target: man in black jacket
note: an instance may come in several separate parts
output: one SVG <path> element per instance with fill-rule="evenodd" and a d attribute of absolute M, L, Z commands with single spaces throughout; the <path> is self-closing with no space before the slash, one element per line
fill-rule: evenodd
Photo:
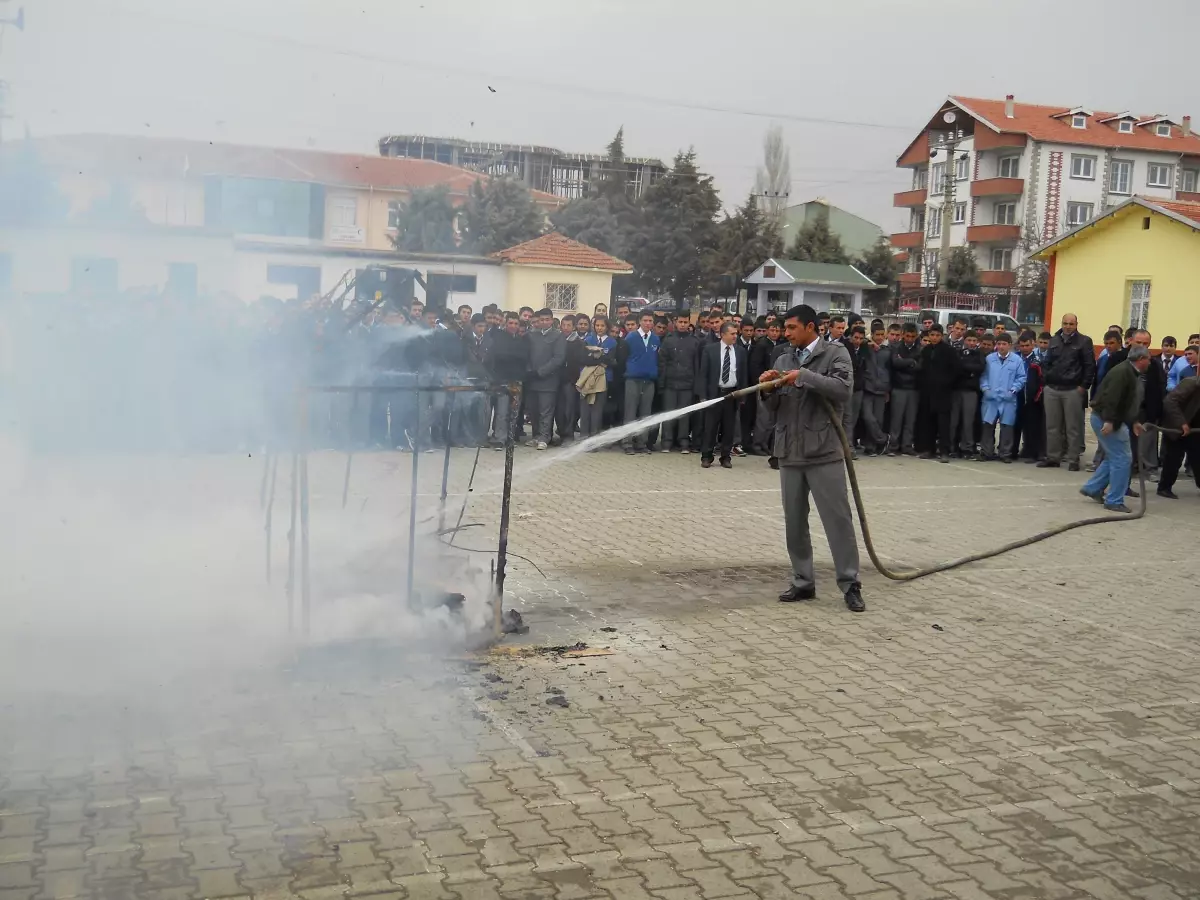
<path fill-rule="evenodd" d="M 551 446 L 574 440 L 574 426 L 579 414 L 579 395 L 576 385 L 587 356 L 587 350 L 585 342 L 586 332 L 580 334 L 577 327 L 577 317 L 573 315 L 565 315 L 562 320 L 560 328 L 565 340 L 565 354 L 555 414 L 557 438 L 551 440 Z"/>
<path fill-rule="evenodd" d="M 922 454 L 922 458 L 932 459 L 936 455 L 940 462 L 948 463 L 953 444 L 951 428 L 951 411 L 955 392 L 959 379 L 958 354 L 944 339 L 943 327 L 935 321 L 928 333 L 928 343 L 921 349 L 920 378 L 921 389 L 925 396 L 931 445 L 931 450 Z"/>
<path fill-rule="evenodd" d="M 739 399 L 739 440 L 733 451 L 736 456 L 744 456 L 754 453 L 753 436 L 757 405 L 757 397 L 751 396 Z M 753 346 L 756 329 L 755 320 L 745 316 L 740 323 L 738 343 L 748 358 Z"/>
<path fill-rule="evenodd" d="M 677 410 L 691 405 L 695 398 L 701 339 L 689 331 L 690 315 L 684 311 L 677 314 L 675 330 L 663 337 L 659 352 L 659 390 L 663 397 L 663 410 Z M 661 434 L 661 452 L 669 452 L 677 444 L 681 453 L 687 455 L 690 451 L 689 435 L 692 430 L 687 417 L 663 423 Z"/>
<path fill-rule="evenodd" d="M 1045 386 L 1043 400 L 1047 438 L 1045 452 L 1047 457 L 1037 463 L 1039 467 L 1059 467 L 1065 455 L 1070 471 L 1079 471 L 1079 460 L 1084 448 L 1083 416 L 1087 395 L 1095 374 L 1095 355 L 1091 338 L 1078 332 L 1078 321 L 1076 315 L 1068 313 L 1063 316 L 1061 329 L 1051 338 L 1043 363 Z"/>
<path fill-rule="evenodd" d="M 918 379 L 921 364 L 920 355 L 922 345 L 918 340 L 916 324 L 907 322 L 903 328 L 901 341 L 893 347 L 889 363 L 891 367 L 891 387 L 890 434 L 888 456 L 894 456 L 899 452 L 909 455 L 915 455 L 914 436 L 919 400 Z"/>
<path fill-rule="evenodd" d="M 731 458 L 736 422 L 736 399 L 729 396 L 734 391 L 747 385 L 748 369 L 748 355 L 743 347 L 737 342 L 738 326 L 731 322 L 722 325 L 720 342 L 708 345 L 702 349 L 699 377 L 701 399 L 725 398 L 721 401 L 707 408 L 706 413 L 701 463 L 704 468 L 711 467 L 717 436 L 720 431 L 720 463 L 723 468 L 731 468 Z"/>
<path fill-rule="evenodd" d="M 490 378 L 499 385 L 518 384 L 525 378 L 529 365 L 528 338 L 520 333 L 520 319 L 517 313 L 509 312 L 504 315 L 504 327 L 488 333 L 489 348 L 487 356 Z M 501 392 L 493 395 L 492 444 L 498 449 L 502 448 L 508 435 L 510 403 L 510 393 Z M 514 426 L 519 432 L 519 421 Z"/>
<path fill-rule="evenodd" d="M 979 400 L 979 381 L 985 365 L 985 361 L 979 349 L 979 340 L 974 331 L 963 333 L 962 346 L 957 351 L 958 378 L 954 390 L 951 411 L 951 443 L 957 437 L 959 441 L 958 454 L 965 458 L 975 457 L 975 422 Z"/>

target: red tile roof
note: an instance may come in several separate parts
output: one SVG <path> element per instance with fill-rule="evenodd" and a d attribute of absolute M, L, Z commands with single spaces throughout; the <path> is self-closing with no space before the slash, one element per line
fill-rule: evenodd
<path fill-rule="evenodd" d="M 632 272 L 632 266 L 628 263 L 596 249 L 555 232 L 550 232 L 542 236 L 495 253 L 491 256 L 512 263 L 530 265 L 547 265 L 610 271 L 618 273 Z"/>
<path fill-rule="evenodd" d="M 1168 201 L 1146 198 L 1152 205 L 1176 214 L 1192 221 L 1200 228 L 1200 203 L 1183 201 Z"/>
<path fill-rule="evenodd" d="M 38 138 L 35 142 L 41 159 L 51 167 L 107 176 L 136 176 L 169 179 L 215 175 L 308 182 L 335 186 L 399 191 L 446 185 L 453 194 L 464 196 L 475 181 L 486 180 L 487 175 L 438 162 L 304 149 L 259 147 L 199 141 L 128 136 L 83 134 Z M 564 202 L 560 197 L 534 190 L 534 197 L 542 206 L 557 207 Z"/>
<path fill-rule="evenodd" d="M 1173 153 L 1200 153 L 1200 137 L 1194 132 L 1186 138 L 1178 125 L 1171 125 L 1171 137 L 1159 137 L 1154 132 L 1154 126 L 1135 126 L 1132 134 L 1122 134 L 1117 129 L 1117 121 L 1100 125 L 1100 120 L 1119 115 L 1119 112 L 1092 111 L 1085 129 L 1072 128 L 1069 116 L 1063 116 L 1074 107 L 1014 103 L 1014 117 L 1008 119 L 1005 114 L 1005 101 L 963 97 L 950 97 L 952 101 L 979 119 L 983 119 L 1001 133 L 1025 134 L 1034 140 L 1067 144 L 1119 149 L 1135 149 Z M 1137 116 L 1137 121 L 1153 120 L 1158 116 Z"/>

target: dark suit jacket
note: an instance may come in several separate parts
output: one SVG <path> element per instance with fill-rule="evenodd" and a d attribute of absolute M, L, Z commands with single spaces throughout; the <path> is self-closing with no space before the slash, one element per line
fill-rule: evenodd
<path fill-rule="evenodd" d="M 720 341 L 706 345 L 701 352 L 700 378 L 698 387 L 701 399 L 710 399 L 718 396 L 720 392 L 719 385 L 725 345 Z M 746 387 L 748 383 L 748 355 L 744 347 L 737 342 L 733 346 L 736 369 L 736 388 Z"/>

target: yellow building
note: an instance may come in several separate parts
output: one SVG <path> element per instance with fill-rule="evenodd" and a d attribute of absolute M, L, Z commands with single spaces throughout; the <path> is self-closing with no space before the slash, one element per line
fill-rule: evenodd
<path fill-rule="evenodd" d="M 507 279 L 505 308 L 512 311 L 527 306 L 537 309 L 547 307 L 558 312 L 582 312 L 591 316 L 599 303 L 609 311 L 613 275 L 632 273 L 631 264 L 557 233 L 552 232 L 494 254 L 494 258 L 501 260 Z"/>
<path fill-rule="evenodd" d="M 1150 200 L 1134 196 L 1087 223 L 1038 248 L 1033 257 L 1049 262 L 1046 309 L 1047 327 L 1053 330 L 1063 313 L 1077 314 L 1080 330 L 1098 344 L 1110 324 L 1146 328 L 1156 340 L 1171 334 L 1183 345 L 1188 334 L 1200 331 L 1200 203 Z"/>

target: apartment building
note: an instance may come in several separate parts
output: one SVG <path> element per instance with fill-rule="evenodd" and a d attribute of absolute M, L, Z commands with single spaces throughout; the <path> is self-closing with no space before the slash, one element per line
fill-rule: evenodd
<path fill-rule="evenodd" d="M 1023 263 L 1032 249 L 1090 220 L 1134 195 L 1154 200 L 1200 200 L 1200 137 L 1193 133 L 1189 115 L 1177 121 L 1167 116 L 1019 103 L 1010 95 L 1004 101 L 950 96 L 896 161 L 898 167 L 912 170 L 911 189 L 894 194 L 894 207 L 908 211 L 908 230 L 891 235 L 892 245 L 900 250 L 905 269 L 900 278 L 901 289 L 912 290 L 935 286 L 942 238 L 947 179 L 952 192 L 950 246 L 970 246 L 978 262 L 984 291 L 999 291 L 1022 286 Z"/>

